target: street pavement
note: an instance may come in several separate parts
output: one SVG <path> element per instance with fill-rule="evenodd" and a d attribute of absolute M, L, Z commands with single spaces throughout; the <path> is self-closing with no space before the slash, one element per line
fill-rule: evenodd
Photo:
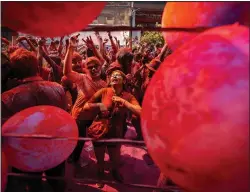
<path fill-rule="evenodd" d="M 140 184 L 147 185 L 156 185 L 160 172 L 153 162 L 149 157 L 147 151 L 143 148 L 138 146 L 126 145 L 122 145 L 121 152 L 121 164 L 120 171 L 124 179 L 124 183 Z M 152 189 L 139 188 L 135 188 L 121 184 L 106 184 L 103 189 L 98 189 L 95 183 L 90 184 L 86 185 L 79 185 L 70 181 L 73 177 L 78 179 L 79 178 L 97 179 L 96 174 L 97 167 L 94 153 L 91 142 L 84 143 L 87 150 L 83 150 L 81 157 L 86 161 L 88 161 L 88 165 L 84 167 L 80 167 L 79 165 L 75 166 L 71 164 L 67 164 L 66 171 L 66 176 L 69 180 L 66 192 L 97 192 L 101 191 L 110 192 L 152 192 Z M 109 181 L 113 181 L 112 175 L 109 173 L 110 167 L 109 157 L 107 153 L 105 155 L 105 180 Z M 126 137 L 131 139 L 137 136 L 133 127 L 129 127 L 127 132 Z"/>

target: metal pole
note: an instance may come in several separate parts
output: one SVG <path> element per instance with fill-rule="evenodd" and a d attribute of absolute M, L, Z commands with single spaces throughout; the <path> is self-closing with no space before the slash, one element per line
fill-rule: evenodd
<path fill-rule="evenodd" d="M 133 20 L 134 12 L 133 7 L 134 9 L 134 2 L 131 2 L 131 9 L 130 22 L 130 26 L 133 27 L 134 27 L 133 24 Z M 132 36 L 133 30 L 130 30 L 130 43 L 129 41 L 130 45 L 131 50 L 132 48 L 132 40 L 133 34 Z"/>

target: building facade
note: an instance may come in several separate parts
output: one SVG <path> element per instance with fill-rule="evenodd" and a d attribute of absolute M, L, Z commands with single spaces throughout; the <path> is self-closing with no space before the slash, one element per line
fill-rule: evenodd
<path fill-rule="evenodd" d="M 106 6 L 105 7 L 99 16 L 94 20 L 92 24 L 101 25 L 123 26 L 130 26 L 131 5 L 131 2 L 107 2 Z"/>
<path fill-rule="evenodd" d="M 162 15 L 166 2 L 145 1 L 145 2 L 136 1 L 134 2 L 107 2 L 107 4 L 100 15 L 94 20 L 93 24 L 100 25 L 108 25 L 117 26 L 121 25 L 126 26 L 155 26 L 156 23 L 160 24 L 161 23 Z"/>
<path fill-rule="evenodd" d="M 147 1 L 143 2 L 137 1 L 139 2 L 134 2 L 135 18 L 135 26 L 144 26 L 153 27 L 157 24 L 161 24 L 161 21 L 163 12 L 166 2 L 161 2 Z"/>

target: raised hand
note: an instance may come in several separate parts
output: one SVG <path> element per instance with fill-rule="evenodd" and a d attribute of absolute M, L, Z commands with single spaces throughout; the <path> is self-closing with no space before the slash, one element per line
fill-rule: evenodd
<path fill-rule="evenodd" d="M 106 44 L 109 40 L 106 38 L 105 37 L 103 44 Z"/>
<path fill-rule="evenodd" d="M 95 34 L 98 40 L 102 42 L 102 38 L 99 33 L 100 32 L 95 32 Z"/>
<path fill-rule="evenodd" d="M 96 37 L 99 37 L 97 38 L 101 37 L 98 31 L 95 32 Z"/>
<path fill-rule="evenodd" d="M 71 37 L 70 38 L 69 42 L 69 46 L 73 47 L 77 47 L 77 44 L 79 40 L 78 39 L 78 38 L 80 34 L 76 34 L 78 35 L 75 35 Z"/>
<path fill-rule="evenodd" d="M 90 35 L 89 37 L 86 38 L 86 40 L 82 39 L 88 48 L 92 48 L 90 49 L 94 48 L 94 44 L 92 39 Z"/>
<path fill-rule="evenodd" d="M 42 37 L 38 42 L 39 47 L 40 46 L 44 46 L 46 42 L 46 39 Z"/>
<path fill-rule="evenodd" d="M 113 38 L 112 37 L 110 30 L 108 33 L 107 31 L 109 38 Z"/>
<path fill-rule="evenodd" d="M 23 36 L 21 36 L 17 38 L 16 41 L 20 43 L 22 41 L 27 40 L 27 37 Z"/>
<path fill-rule="evenodd" d="M 123 106 L 126 101 L 127 100 L 125 100 L 122 98 L 117 96 L 113 96 L 112 99 L 113 102 L 119 104 L 117 105 Z"/>
<path fill-rule="evenodd" d="M 66 48 L 69 44 L 69 39 L 66 39 L 65 42 L 66 44 Z"/>
<path fill-rule="evenodd" d="M 9 45 L 11 43 L 5 38 L 1 37 L 1 40 L 4 44 Z"/>
<path fill-rule="evenodd" d="M 62 43 L 65 36 L 62 36 L 60 39 L 60 43 Z"/>

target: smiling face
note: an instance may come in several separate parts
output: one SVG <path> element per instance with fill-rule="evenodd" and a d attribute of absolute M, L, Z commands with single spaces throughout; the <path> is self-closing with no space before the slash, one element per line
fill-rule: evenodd
<path fill-rule="evenodd" d="M 114 73 L 113 71 L 110 78 L 110 82 L 112 86 L 115 85 L 123 85 L 125 83 L 125 79 L 122 74 L 122 73 L 118 71 L 114 71 Z"/>
<path fill-rule="evenodd" d="M 96 62 L 92 61 L 93 62 L 89 62 L 87 65 L 87 69 L 91 77 L 96 78 L 96 77 L 100 77 L 101 73 L 101 65 Z"/>
<path fill-rule="evenodd" d="M 78 59 L 80 60 L 76 60 L 76 65 L 80 66 L 81 68 L 82 64 L 82 59 Z"/>

